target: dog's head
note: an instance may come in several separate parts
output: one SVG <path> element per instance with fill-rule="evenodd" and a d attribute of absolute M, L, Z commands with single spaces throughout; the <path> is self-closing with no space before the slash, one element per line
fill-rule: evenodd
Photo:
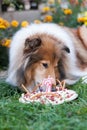
<path fill-rule="evenodd" d="M 62 62 L 62 56 L 64 59 L 64 53 L 69 53 L 70 51 L 68 47 L 64 46 L 64 44 L 60 41 L 59 41 L 55 38 L 51 36 L 45 35 L 37 35 L 39 36 L 34 36 L 26 39 L 25 41 L 25 45 L 23 53 L 24 57 L 22 65 L 19 69 L 18 72 L 18 83 L 19 81 L 21 85 L 22 83 L 26 84 L 24 85 L 33 89 L 33 86 L 37 85 L 37 84 L 42 82 L 44 78 L 46 78 L 50 75 L 54 80 L 53 84 L 56 84 L 56 78 L 60 79 L 62 78 L 60 77 L 65 78 L 64 69 Z"/>

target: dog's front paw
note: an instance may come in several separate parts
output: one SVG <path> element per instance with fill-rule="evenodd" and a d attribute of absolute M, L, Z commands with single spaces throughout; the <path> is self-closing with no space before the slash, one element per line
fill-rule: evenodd
<path fill-rule="evenodd" d="M 83 77 L 82 78 L 82 82 L 83 84 L 87 84 L 87 75 Z"/>

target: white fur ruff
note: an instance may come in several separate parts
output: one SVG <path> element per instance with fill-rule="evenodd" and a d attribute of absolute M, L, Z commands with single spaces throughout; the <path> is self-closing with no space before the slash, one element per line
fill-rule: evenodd
<path fill-rule="evenodd" d="M 62 41 L 63 41 L 64 44 L 68 47 L 69 47 L 70 51 L 70 54 L 68 54 L 69 61 L 68 65 L 69 63 L 69 71 L 68 73 L 76 76 L 79 77 L 83 76 L 87 74 L 87 72 L 84 72 L 79 69 L 78 68 L 76 64 L 76 60 L 75 51 L 72 39 L 71 38 L 67 32 L 62 28 L 59 26 L 55 24 L 51 24 L 45 23 L 47 24 L 32 24 L 25 28 L 23 28 L 16 33 L 12 40 L 11 46 L 10 49 L 10 54 L 9 52 L 10 57 L 9 72 L 9 77 L 7 78 L 7 82 L 11 83 L 13 85 L 17 85 L 16 82 L 17 78 L 16 80 L 16 72 L 23 59 L 22 60 L 23 56 L 23 51 L 24 45 L 26 38 L 28 38 L 30 36 L 34 35 L 38 33 L 39 34 L 44 34 L 42 33 L 48 34 L 57 38 Z M 73 82 L 74 81 L 66 80 L 66 82 L 72 84 Z"/>

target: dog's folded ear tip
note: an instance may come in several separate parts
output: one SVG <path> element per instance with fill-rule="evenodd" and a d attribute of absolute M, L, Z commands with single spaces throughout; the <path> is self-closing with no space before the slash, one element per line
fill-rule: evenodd
<path fill-rule="evenodd" d="M 37 37 L 38 38 L 32 38 L 34 39 L 27 38 L 25 41 L 25 46 L 27 46 L 31 48 L 31 49 L 37 47 L 41 45 L 41 38 Z"/>
<path fill-rule="evenodd" d="M 70 49 L 66 46 L 64 46 L 63 49 L 65 51 L 68 53 L 70 53 Z"/>

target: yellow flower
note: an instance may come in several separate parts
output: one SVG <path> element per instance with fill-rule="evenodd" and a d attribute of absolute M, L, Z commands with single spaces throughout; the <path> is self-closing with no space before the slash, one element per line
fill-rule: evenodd
<path fill-rule="evenodd" d="M 39 24 L 42 22 L 39 20 L 34 20 L 34 23 Z"/>
<path fill-rule="evenodd" d="M 5 29 L 9 27 L 10 25 L 10 23 L 6 20 L 2 18 L 0 18 L 0 28 Z"/>
<path fill-rule="evenodd" d="M 64 9 L 64 13 L 65 15 L 69 15 L 72 14 L 72 10 L 70 9 Z"/>
<path fill-rule="evenodd" d="M 2 46 L 9 47 L 10 47 L 11 40 L 10 39 L 6 39 L 2 41 Z"/>
<path fill-rule="evenodd" d="M 87 21 L 87 17 L 84 17 L 84 21 Z"/>
<path fill-rule="evenodd" d="M 46 6 L 48 7 L 44 7 L 42 8 L 42 12 L 45 13 L 50 11 L 50 7 Z"/>
<path fill-rule="evenodd" d="M 46 15 L 44 19 L 44 22 L 52 22 L 53 18 L 51 15 Z"/>
<path fill-rule="evenodd" d="M 7 28 L 3 25 L 0 25 L 0 29 L 5 29 Z"/>
<path fill-rule="evenodd" d="M 83 23 L 85 24 L 83 25 L 87 26 L 87 21 Z"/>
<path fill-rule="evenodd" d="M 11 26 L 14 27 L 18 27 L 19 24 L 18 21 L 14 20 L 11 22 Z"/>
<path fill-rule="evenodd" d="M 6 29 L 6 26 L 4 24 L 4 19 L 0 17 L 0 29 Z"/>
<path fill-rule="evenodd" d="M 2 24 L 4 19 L 0 17 L 0 24 Z"/>
<path fill-rule="evenodd" d="M 22 27 L 26 27 L 30 24 L 26 21 L 22 21 L 21 25 Z"/>
<path fill-rule="evenodd" d="M 84 23 L 87 22 L 87 11 L 80 13 L 78 15 L 77 21 L 80 22 Z"/>
<path fill-rule="evenodd" d="M 6 20 L 4 20 L 3 22 L 3 26 L 4 24 L 6 28 L 10 27 L 10 23 Z"/>
<path fill-rule="evenodd" d="M 84 17 L 78 17 L 77 20 L 79 22 L 84 22 Z"/>

